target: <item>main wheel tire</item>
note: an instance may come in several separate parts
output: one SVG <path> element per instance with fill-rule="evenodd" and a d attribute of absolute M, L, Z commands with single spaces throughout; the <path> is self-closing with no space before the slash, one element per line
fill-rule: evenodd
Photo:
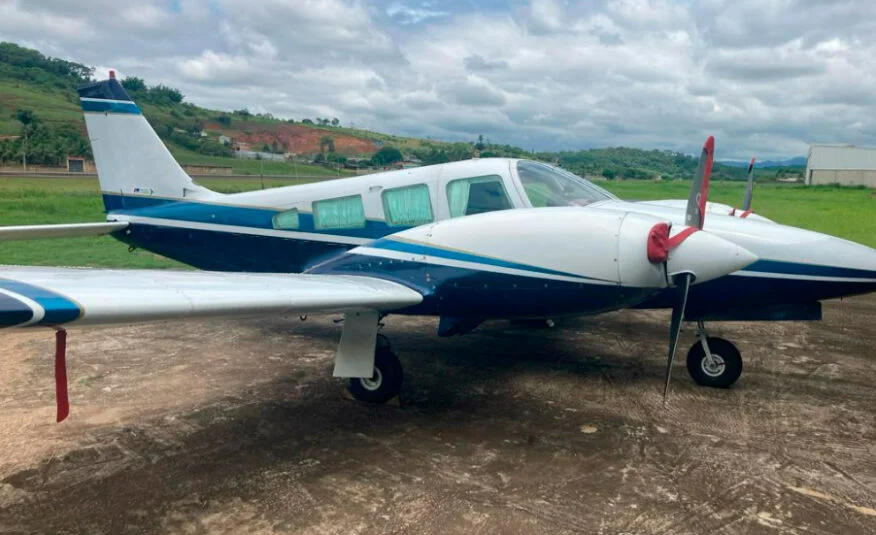
<path fill-rule="evenodd" d="M 403 378 L 403 370 L 399 358 L 391 351 L 379 343 L 375 353 L 374 374 L 369 378 L 351 378 L 347 387 L 348 391 L 358 400 L 373 403 L 382 404 L 397 396 L 401 389 Z"/>
<path fill-rule="evenodd" d="M 687 356 L 687 368 L 694 381 L 701 385 L 716 388 L 728 388 L 736 382 L 742 373 L 743 364 L 741 355 L 735 345 L 725 339 L 708 337 L 707 342 L 715 364 L 710 364 L 701 343 L 697 341 L 691 348 Z"/>

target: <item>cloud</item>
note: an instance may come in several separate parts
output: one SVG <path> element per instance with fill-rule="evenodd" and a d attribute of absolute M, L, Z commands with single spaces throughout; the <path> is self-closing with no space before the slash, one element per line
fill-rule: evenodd
<path fill-rule="evenodd" d="M 247 58 L 242 56 L 234 56 L 223 53 L 217 53 L 211 50 L 206 50 L 196 58 L 186 59 L 181 62 L 179 66 L 180 76 L 197 82 L 212 83 L 226 83 L 246 80 L 257 73 Z"/>
<path fill-rule="evenodd" d="M 428 7 L 430 3 L 425 3 L 419 7 L 411 7 L 398 2 L 394 2 L 386 9 L 386 13 L 395 21 L 403 25 L 416 24 L 429 19 L 439 18 L 448 16 L 450 13 L 446 11 L 433 10 Z"/>
<path fill-rule="evenodd" d="M 505 104 L 506 100 L 504 94 L 485 79 L 475 76 L 469 76 L 463 79 L 450 81 L 441 85 L 438 92 L 439 96 L 454 103 L 459 105 L 476 107 L 489 106 L 501 106 Z"/>
<path fill-rule="evenodd" d="M 703 0 L 600 0 L 592 2 L 537 0 L 528 3 L 461 0 L 263 0 L 242 4 L 237 0 L 142 0 L 133 4 L 109 0 L 0 0 L 0 37 L 62 57 L 179 88 L 189 100 L 203 106 L 268 112 L 284 117 L 338 116 L 344 123 L 392 133 L 467 141 L 481 134 L 496 142 L 553 150 L 622 145 L 696 152 L 706 134 L 716 134 L 720 158 L 776 158 L 803 154 L 810 142 L 876 144 L 876 131 L 865 119 L 876 114 L 876 28 L 870 0 Z"/>
<path fill-rule="evenodd" d="M 507 69 L 509 64 L 505 61 L 488 61 L 478 54 L 474 54 L 465 58 L 464 59 L 464 63 L 467 69 L 471 71 L 488 71 L 500 69 Z"/>

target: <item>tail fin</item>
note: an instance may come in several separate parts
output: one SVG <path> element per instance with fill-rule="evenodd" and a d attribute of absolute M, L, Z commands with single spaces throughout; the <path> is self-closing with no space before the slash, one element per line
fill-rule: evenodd
<path fill-rule="evenodd" d="M 124 206 L 124 201 L 118 202 L 114 200 L 128 196 L 150 196 L 166 198 L 202 198 L 219 195 L 194 183 L 189 175 L 181 168 L 111 71 L 110 79 L 80 87 L 78 91 L 93 152 L 101 189 L 104 193 L 104 203 L 107 211 Z"/>

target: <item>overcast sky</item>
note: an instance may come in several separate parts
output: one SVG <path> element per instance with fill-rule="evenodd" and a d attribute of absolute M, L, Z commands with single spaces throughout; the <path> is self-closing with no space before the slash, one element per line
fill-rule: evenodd
<path fill-rule="evenodd" d="M 102 76 L 110 66 L 121 73 L 180 88 L 191 103 L 228 110 L 244 107 L 282 117 L 339 117 L 343 123 L 393 133 L 450 140 L 473 140 L 480 133 L 496 142 L 549 150 L 615 146 L 674 149 L 695 154 L 707 134 L 716 135 L 718 159 L 779 158 L 805 154 L 811 142 L 876 145 L 876 3 L 871 0 L 618 0 L 583 2 L 537 0 L 532 2 L 391 0 L 374 2 L 335 0 L 0 0 L 0 37 L 52 55 L 97 66 Z"/>

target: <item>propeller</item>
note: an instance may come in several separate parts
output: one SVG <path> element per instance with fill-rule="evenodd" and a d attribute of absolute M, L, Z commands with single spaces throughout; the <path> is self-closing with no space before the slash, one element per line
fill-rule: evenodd
<path fill-rule="evenodd" d="M 755 158 L 752 157 L 748 166 L 748 170 L 746 187 L 743 198 L 742 209 L 744 212 L 741 217 L 746 217 L 751 211 L 751 204 L 753 192 L 754 176 L 753 172 L 754 170 Z"/>
<path fill-rule="evenodd" d="M 704 144 L 689 195 L 685 219 L 687 227 L 675 236 L 669 239 L 670 249 L 678 245 L 687 237 L 699 230 L 703 230 L 705 215 L 705 211 L 714 152 L 714 137 L 709 135 Z M 662 403 L 666 403 L 673 362 L 677 350 L 678 340 L 688 300 L 689 290 L 694 278 L 694 274 L 687 272 L 677 273 L 673 278 L 675 286 L 675 296 L 673 303 L 664 390 Z"/>
<path fill-rule="evenodd" d="M 743 213 L 738 217 L 745 218 L 751 214 L 751 203 L 753 192 L 754 177 L 753 173 L 755 161 L 755 157 L 752 157 L 748 165 L 747 172 L 747 182 L 743 197 L 742 209 Z M 737 208 L 734 207 L 728 215 L 735 216 Z"/>
<path fill-rule="evenodd" d="M 665 381 L 663 395 L 663 403 L 666 403 L 670 380 L 672 367 L 677 349 L 678 341 L 684 314 L 686 308 L 689 291 L 690 286 L 693 280 L 693 275 L 689 273 L 683 273 L 675 276 L 676 290 L 676 296 L 673 305 L 670 328 L 670 336 L 667 366 L 665 372 Z"/>

